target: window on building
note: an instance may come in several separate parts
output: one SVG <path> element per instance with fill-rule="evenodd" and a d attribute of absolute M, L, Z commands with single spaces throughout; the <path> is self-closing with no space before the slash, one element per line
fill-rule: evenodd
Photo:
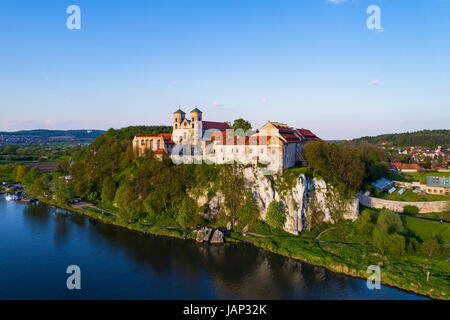
<path fill-rule="evenodd" d="M 175 129 L 179 128 L 178 127 L 178 124 L 175 124 Z"/>
<path fill-rule="evenodd" d="M 273 154 L 275 154 L 275 150 L 273 148 L 272 153 Z"/>

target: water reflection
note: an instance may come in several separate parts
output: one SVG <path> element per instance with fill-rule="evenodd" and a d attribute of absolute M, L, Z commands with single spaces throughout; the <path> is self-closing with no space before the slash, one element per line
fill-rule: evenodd
<path fill-rule="evenodd" d="M 90 287 L 82 293 L 82 298 L 192 298 L 265 299 L 291 299 L 392 298 L 419 298 L 398 290 L 383 287 L 383 292 L 368 292 L 364 281 L 333 273 L 323 268 L 313 266 L 267 252 L 249 245 L 237 244 L 209 245 L 169 238 L 146 235 L 96 221 L 82 216 L 51 208 L 43 204 L 35 204 L 25 205 L 12 203 L 5 207 L 0 205 L 0 224 L 6 217 L 3 211 L 13 212 L 16 219 L 22 217 L 25 227 L 23 236 L 27 237 L 26 232 L 47 232 L 49 239 L 38 240 L 52 242 L 57 251 L 36 252 L 41 258 L 54 261 L 63 265 L 68 261 L 79 260 L 83 261 L 83 268 L 93 271 L 87 273 Z M 49 265 L 49 270 L 44 270 L 42 276 L 50 279 L 55 266 Z M 48 296 L 56 298 L 67 297 L 68 293 L 64 292 L 52 295 L 51 291 Z M 17 261 L 15 265 L 20 265 L 21 261 Z M 24 247 L 17 250 L 28 250 Z"/>

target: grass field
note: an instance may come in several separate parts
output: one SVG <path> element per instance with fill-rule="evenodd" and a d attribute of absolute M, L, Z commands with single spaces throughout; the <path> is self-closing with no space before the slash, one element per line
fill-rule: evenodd
<path fill-rule="evenodd" d="M 444 244 L 450 244 L 450 223 L 444 222 L 442 224 L 438 221 L 427 220 L 410 217 L 403 217 L 402 219 L 406 228 L 410 230 L 413 234 L 417 236 L 424 241 L 434 237 L 438 236 Z"/>
<path fill-rule="evenodd" d="M 438 195 L 426 194 L 422 194 L 414 193 L 412 190 L 406 189 L 406 191 L 401 195 L 398 193 L 399 187 L 397 187 L 397 191 L 391 194 L 387 193 L 388 192 L 383 192 L 379 195 L 374 195 L 372 196 L 388 200 L 401 201 L 410 201 L 414 202 L 423 201 L 448 201 L 450 200 L 450 196 Z"/>
<path fill-rule="evenodd" d="M 427 183 L 426 182 L 426 177 L 429 176 L 446 177 L 450 177 L 450 172 L 405 172 L 407 173 L 402 173 L 403 177 L 402 181 L 409 182 L 415 181 L 419 181 L 423 184 Z"/>

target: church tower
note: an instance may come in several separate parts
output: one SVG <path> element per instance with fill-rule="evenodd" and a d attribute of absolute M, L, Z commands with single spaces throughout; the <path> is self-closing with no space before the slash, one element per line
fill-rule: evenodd
<path fill-rule="evenodd" d="M 185 116 L 185 112 L 184 112 L 180 109 L 174 112 L 173 130 L 179 129 L 180 127 L 181 122 L 184 120 Z"/>
<path fill-rule="evenodd" d="M 192 129 L 193 127 L 193 139 L 196 143 L 203 139 L 202 138 L 202 113 L 197 107 L 190 112 L 190 114 L 191 120 L 190 118 Z"/>

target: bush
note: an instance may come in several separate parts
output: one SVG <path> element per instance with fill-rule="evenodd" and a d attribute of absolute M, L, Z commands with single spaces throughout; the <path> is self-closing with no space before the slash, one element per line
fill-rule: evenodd
<path fill-rule="evenodd" d="M 369 235 L 372 233 L 373 225 L 372 221 L 371 212 L 368 210 L 364 210 L 361 214 L 357 221 L 357 225 L 359 234 L 362 235 Z"/>
<path fill-rule="evenodd" d="M 419 242 L 414 238 L 408 238 L 406 249 L 406 250 L 408 254 L 413 255 L 420 246 Z"/>
<path fill-rule="evenodd" d="M 441 252 L 441 247 L 437 238 L 435 237 L 432 238 L 427 240 L 422 244 L 422 250 L 429 256 L 436 256 L 440 254 Z"/>
<path fill-rule="evenodd" d="M 258 221 L 259 217 L 259 211 L 255 201 L 251 190 L 249 190 L 246 195 L 246 199 L 244 204 L 237 210 L 236 214 L 239 219 L 240 222 L 243 226 L 248 225 L 250 226 L 254 224 Z"/>
<path fill-rule="evenodd" d="M 283 226 L 286 221 L 286 217 L 284 213 L 284 210 L 280 203 L 276 201 L 272 201 L 269 205 L 266 218 L 266 223 L 270 225 L 272 227 L 276 229 L 282 229 Z"/>
<path fill-rule="evenodd" d="M 405 238 L 401 235 L 396 233 L 390 234 L 385 233 L 378 227 L 376 227 L 373 232 L 372 239 L 376 248 L 380 250 L 382 254 L 386 253 L 392 255 L 400 255 L 404 254 L 405 250 Z"/>
<path fill-rule="evenodd" d="M 405 229 L 402 221 L 399 215 L 396 213 L 392 211 L 388 210 L 382 210 L 379 215 L 378 217 L 377 224 L 380 229 L 383 233 L 389 234 L 398 233 L 404 233 Z"/>
<path fill-rule="evenodd" d="M 415 216 L 419 214 L 419 208 L 416 206 L 408 205 L 403 207 L 403 213 L 406 214 Z"/>
<path fill-rule="evenodd" d="M 176 221 L 180 226 L 185 228 L 188 227 L 195 226 L 199 221 L 200 216 L 197 213 L 198 207 L 194 200 L 189 197 L 185 197 L 182 201 L 176 217 Z"/>

